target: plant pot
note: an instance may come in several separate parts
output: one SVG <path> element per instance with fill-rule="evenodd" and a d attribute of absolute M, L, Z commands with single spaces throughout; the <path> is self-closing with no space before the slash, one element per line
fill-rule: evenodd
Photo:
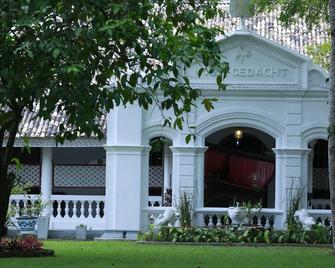
<path fill-rule="evenodd" d="M 26 234 L 35 234 L 35 229 L 37 222 L 37 217 L 33 216 L 21 216 L 23 217 L 19 217 L 15 218 L 17 219 L 18 230 L 19 230 L 21 234 L 25 235 Z"/>
<path fill-rule="evenodd" d="M 85 225 L 77 225 L 76 228 L 76 239 L 79 240 L 86 240 L 87 236 L 87 226 Z"/>
<path fill-rule="evenodd" d="M 240 225 L 244 222 L 245 216 L 246 218 L 247 213 L 246 209 L 237 205 L 236 207 L 229 207 L 228 210 L 228 214 L 231 220 L 233 225 Z"/>
<path fill-rule="evenodd" d="M 49 224 L 50 220 L 50 216 L 39 216 L 37 220 L 37 235 L 38 239 L 46 239 L 48 238 Z"/>

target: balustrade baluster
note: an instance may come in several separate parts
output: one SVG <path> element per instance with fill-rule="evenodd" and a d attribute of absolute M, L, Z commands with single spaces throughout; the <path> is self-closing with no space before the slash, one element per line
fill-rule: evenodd
<path fill-rule="evenodd" d="M 325 217 L 321 217 L 321 225 L 324 226 L 325 226 Z"/>
<path fill-rule="evenodd" d="M 15 212 L 15 217 L 19 217 L 19 200 L 15 200 L 15 204 L 14 202 L 15 206 L 14 204 Z"/>
<path fill-rule="evenodd" d="M 69 200 L 65 201 L 65 206 L 64 210 L 65 214 L 64 213 L 64 218 L 69 218 L 69 201 L 67 201 Z"/>
<path fill-rule="evenodd" d="M 78 218 L 79 218 L 78 211 L 79 213 L 78 208 L 78 201 L 77 200 L 73 200 L 73 212 L 75 217 Z"/>
<path fill-rule="evenodd" d="M 84 208 L 85 202 L 86 201 L 81 201 L 80 204 L 81 202 L 80 214 L 80 218 L 85 218 L 84 211 L 85 213 L 85 206 Z"/>
<path fill-rule="evenodd" d="M 265 224 L 264 228 L 266 229 L 270 228 L 270 222 L 269 218 L 266 218 Z"/>
<path fill-rule="evenodd" d="M 57 218 L 61 218 L 62 217 L 61 214 L 61 204 L 62 200 L 57 200 Z"/>
<path fill-rule="evenodd" d="M 214 227 L 213 219 L 213 215 L 207 215 L 209 216 L 209 220 L 208 227 L 211 227 L 209 228 Z"/>
<path fill-rule="evenodd" d="M 221 222 L 222 214 L 221 216 L 217 216 L 217 222 L 216 227 L 222 227 L 222 220 Z"/>
<path fill-rule="evenodd" d="M 181 216 L 178 216 L 174 225 L 174 227 L 178 227 L 177 228 L 181 227 L 180 218 L 179 217 Z"/>
<path fill-rule="evenodd" d="M 88 218 L 93 218 L 92 211 L 93 211 L 92 206 L 92 201 L 88 201 Z"/>
<path fill-rule="evenodd" d="M 262 221 L 261 216 L 257 216 L 257 224 L 258 226 L 262 226 Z"/>

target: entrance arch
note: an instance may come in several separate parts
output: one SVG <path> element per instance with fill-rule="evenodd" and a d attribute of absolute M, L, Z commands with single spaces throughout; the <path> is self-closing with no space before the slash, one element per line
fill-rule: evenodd
<path fill-rule="evenodd" d="M 311 148 L 311 152 L 309 156 L 309 161 L 308 184 L 308 204 L 310 208 L 315 209 L 330 209 L 330 198 L 329 181 L 328 158 L 328 144 L 327 140 L 323 139 L 317 139 L 309 142 L 309 147 Z"/>
<path fill-rule="evenodd" d="M 269 135 L 275 139 L 275 147 L 280 148 L 283 142 L 283 138 L 285 134 L 285 127 L 281 124 L 279 119 L 276 121 L 276 116 L 265 111 L 260 110 L 252 108 L 230 107 L 229 108 L 216 110 L 200 118 L 200 119 L 197 123 L 197 133 L 199 137 L 197 142 L 199 146 L 203 146 L 205 143 L 205 138 L 214 133 L 224 128 L 235 127 L 245 127 L 254 128 L 259 130 Z"/>
<path fill-rule="evenodd" d="M 262 200 L 262 207 L 274 208 L 275 204 L 275 155 L 272 150 L 275 146 L 275 139 L 266 133 L 257 129 L 248 127 L 228 127 L 217 131 L 206 137 L 205 144 L 208 148 L 205 157 L 204 192 L 204 207 L 228 207 L 234 205 L 235 202 L 250 202 L 254 204 Z M 236 133 L 242 134 L 243 136 L 236 135 Z"/>

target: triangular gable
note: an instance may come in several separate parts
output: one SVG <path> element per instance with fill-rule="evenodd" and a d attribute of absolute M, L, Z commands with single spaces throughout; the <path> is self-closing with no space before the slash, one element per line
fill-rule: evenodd
<path fill-rule="evenodd" d="M 229 88 L 239 88 L 244 89 L 248 88 L 263 89 L 306 89 L 310 83 L 308 77 L 308 70 L 313 64 L 309 58 L 285 47 L 266 39 L 259 35 L 253 32 L 245 30 L 238 30 L 218 40 L 219 44 L 226 60 L 229 64 L 229 73 L 224 82 Z M 217 89 L 214 75 L 205 74 L 200 79 L 197 75 L 198 66 L 193 66 L 186 72 L 193 86 L 200 88 Z"/>

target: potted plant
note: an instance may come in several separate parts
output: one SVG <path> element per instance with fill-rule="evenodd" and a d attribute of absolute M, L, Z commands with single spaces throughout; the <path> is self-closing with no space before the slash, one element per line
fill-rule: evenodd
<path fill-rule="evenodd" d="M 248 202 L 244 202 L 242 203 L 242 207 L 246 209 L 246 215 L 245 219 L 247 220 L 247 224 L 250 225 L 252 225 L 253 221 L 253 217 L 257 214 L 256 213 L 261 211 L 262 209 L 262 199 L 255 203 L 254 204 L 249 201 Z"/>
<path fill-rule="evenodd" d="M 19 230 L 21 234 L 35 234 L 35 229 L 37 222 L 37 215 L 35 214 L 34 201 L 30 200 L 26 201 L 26 205 L 22 207 L 19 205 L 16 207 L 17 211 L 16 215 L 20 215 L 16 217 L 18 229 Z"/>
<path fill-rule="evenodd" d="M 228 210 L 228 214 L 231 220 L 233 225 L 238 225 L 238 226 L 242 224 L 244 220 L 247 215 L 247 211 L 245 207 L 241 207 L 239 206 L 239 202 L 236 202 L 236 206 L 229 207 Z"/>
<path fill-rule="evenodd" d="M 21 234 L 35 234 L 35 229 L 38 222 L 38 218 L 42 215 L 42 212 L 46 205 L 42 202 L 41 198 L 41 194 L 40 193 L 35 201 L 30 195 L 26 195 L 24 196 L 28 199 L 23 207 L 19 203 L 15 206 L 11 206 L 12 213 L 16 215 L 17 225 L 17 227 Z M 47 223 L 47 227 L 48 229 L 48 225 Z"/>

